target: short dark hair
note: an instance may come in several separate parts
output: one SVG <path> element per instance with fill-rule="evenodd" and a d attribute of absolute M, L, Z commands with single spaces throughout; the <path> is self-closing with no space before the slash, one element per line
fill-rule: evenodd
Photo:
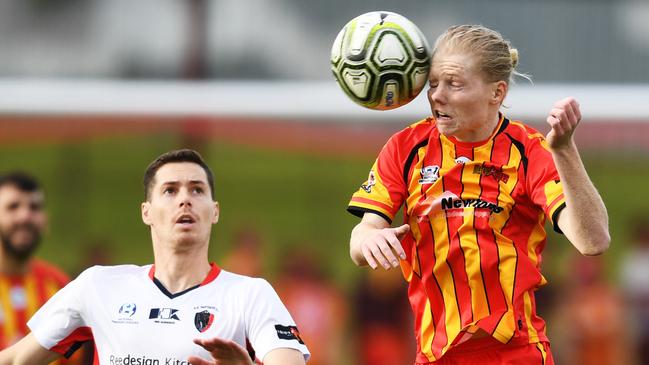
<path fill-rule="evenodd" d="M 20 190 L 26 192 L 36 192 L 41 190 L 40 184 L 37 179 L 33 176 L 24 172 L 20 171 L 14 171 L 4 174 L 0 175 L 0 187 L 9 185 L 14 186 Z"/>
<path fill-rule="evenodd" d="M 156 158 L 147 168 L 144 175 L 143 186 L 144 184 L 144 195 L 145 201 L 149 201 L 152 187 L 154 183 L 154 179 L 157 172 L 162 166 L 169 163 L 184 162 L 194 163 L 202 167 L 206 174 L 212 198 L 214 198 L 214 179 L 213 174 L 209 167 L 198 152 L 190 149 L 181 149 L 179 150 L 169 151 Z"/>

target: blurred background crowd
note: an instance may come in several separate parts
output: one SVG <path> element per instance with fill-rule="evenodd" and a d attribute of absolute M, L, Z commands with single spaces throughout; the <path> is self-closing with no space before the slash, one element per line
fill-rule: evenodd
<path fill-rule="evenodd" d="M 498 30 L 520 51 L 520 71 L 533 76 L 534 86 L 523 80 L 513 87 L 505 113 L 546 131 L 544 114 L 555 100 L 571 94 L 583 103 L 584 119 L 576 137 L 587 168 L 608 207 L 612 248 L 602 257 L 580 257 L 565 239 L 551 232 L 542 262 L 549 284 L 538 291 L 538 310 L 545 319 L 558 364 L 649 364 L 649 108 L 649 2 L 637 0 L 412 1 L 397 3 L 382 0 L 322 1 L 278 0 L 5 0 L 0 3 L 0 174 L 17 169 L 35 175 L 43 184 L 50 224 L 37 255 L 63 268 L 72 277 L 92 264 L 151 263 L 148 230 L 140 221 L 139 205 L 143 198 L 141 182 L 145 166 L 163 151 L 187 146 L 201 152 L 216 173 L 216 198 L 221 204 L 221 221 L 215 226 L 210 257 L 225 269 L 270 280 L 295 318 L 313 354 L 312 365 L 355 364 L 392 365 L 413 363 L 415 346 L 405 282 L 398 272 L 355 268 L 348 255 L 348 235 L 357 220 L 344 210 L 352 193 L 359 187 L 387 136 L 428 114 L 424 95 L 398 111 L 383 112 L 365 110 L 346 99 L 331 77 L 329 54 L 335 36 L 349 19 L 372 10 L 396 11 L 415 22 L 431 42 L 450 24 L 480 23 Z"/>

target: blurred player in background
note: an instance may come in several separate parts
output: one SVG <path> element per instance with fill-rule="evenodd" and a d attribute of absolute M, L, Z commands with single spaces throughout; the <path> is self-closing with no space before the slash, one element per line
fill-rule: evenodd
<path fill-rule="evenodd" d="M 584 365 L 635 364 L 632 360 L 632 348 L 628 328 L 627 315 L 629 311 L 625 307 L 622 292 L 606 280 L 604 260 L 602 256 L 587 257 L 571 252 L 569 263 L 571 269 L 563 284 L 556 315 L 553 319 L 553 331 L 557 334 L 552 341 L 559 341 L 562 345 L 562 350 L 557 357 L 557 363 L 563 364 Z"/>
<path fill-rule="evenodd" d="M 266 365 L 303 365 L 309 354 L 290 315 L 268 282 L 230 273 L 208 261 L 208 250 L 212 227 L 219 219 L 219 205 L 214 199 L 214 181 L 212 172 L 196 151 L 179 150 L 165 153 L 149 165 L 144 176 L 145 201 L 141 205 L 142 221 L 150 227 L 155 265 L 95 266 L 85 271 L 47 302 L 28 322 L 31 333 L 15 345 L 0 353 L 0 364 L 43 364 L 68 353 L 80 340 L 95 339 L 97 364 L 191 364 L 195 365 L 222 364 L 252 364 L 254 355 Z"/>
<path fill-rule="evenodd" d="M 243 275 L 253 277 L 262 277 L 264 273 L 264 269 L 263 264 L 264 260 L 263 249 L 264 244 L 261 233 L 250 222 L 246 226 L 239 229 L 234 233 L 232 240 L 232 248 L 224 257 L 222 263 L 222 268 Z"/>
<path fill-rule="evenodd" d="M 546 218 L 584 255 L 597 255 L 607 249 L 610 241 L 606 208 L 586 172 L 573 139 L 573 134 L 581 118 L 579 104 L 572 98 L 563 99 L 553 106 L 546 120 L 552 128 L 546 137 L 518 121 L 511 120 L 499 112 L 518 62 L 518 54 L 500 34 L 482 26 L 453 26 L 439 37 L 433 50 L 428 95 L 432 116 L 408 127 L 392 136 L 383 148 L 370 172 L 369 178 L 353 196 L 348 210 L 363 218 L 351 233 L 350 254 L 356 264 L 388 268 L 400 266 L 409 284 L 409 298 L 415 314 L 415 328 L 418 351 L 416 364 L 450 364 L 553 363 L 543 320 L 536 315 L 534 291 L 546 282 L 540 271 L 542 253 L 546 240 L 544 225 Z M 391 229 L 391 222 L 402 205 L 406 224 Z"/>
<path fill-rule="evenodd" d="M 32 176 L 19 172 L 11 172 L 0 176 L 0 350 L 10 346 L 28 334 L 27 320 L 52 296 L 69 282 L 68 276 L 56 267 L 33 256 L 38 247 L 47 224 L 47 217 L 44 207 L 44 194 L 37 180 Z M 80 362 L 80 355 L 78 354 L 66 364 L 76 364 Z"/>
<path fill-rule="evenodd" d="M 627 253 L 623 256 L 621 264 L 621 283 L 627 302 L 627 310 L 631 315 L 632 321 L 628 325 L 632 333 L 632 343 L 638 364 L 649 364 L 649 219 L 643 211 L 634 215 L 629 223 L 631 243 Z"/>
<path fill-rule="evenodd" d="M 294 318 L 300 325 L 302 335 L 313 354 L 309 361 L 309 365 L 336 365 L 345 363 L 349 356 L 346 351 L 349 338 L 346 326 L 348 322 L 348 305 L 343 291 L 326 274 L 321 260 L 308 243 L 290 245 L 284 249 L 279 266 L 277 279 L 274 283 L 278 293 Z"/>
<path fill-rule="evenodd" d="M 353 302 L 357 328 L 355 332 L 356 344 L 358 348 L 357 365 L 401 365 L 414 362 L 416 349 L 411 338 L 413 331 L 413 317 L 407 297 L 407 287 L 399 272 L 382 270 L 366 271 L 360 279 L 353 291 L 354 295 Z"/>

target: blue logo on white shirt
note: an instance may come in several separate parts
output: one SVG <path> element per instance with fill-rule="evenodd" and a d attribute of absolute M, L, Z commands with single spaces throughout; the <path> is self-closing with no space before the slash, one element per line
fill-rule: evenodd
<path fill-rule="evenodd" d="M 119 314 L 124 315 L 131 317 L 136 313 L 137 307 L 135 303 L 126 303 L 121 306 L 119 310 Z"/>

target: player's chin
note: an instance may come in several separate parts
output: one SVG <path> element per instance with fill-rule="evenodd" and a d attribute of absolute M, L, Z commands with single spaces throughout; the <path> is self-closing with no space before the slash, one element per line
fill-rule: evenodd
<path fill-rule="evenodd" d="M 177 244 L 179 246 L 192 246 L 194 245 L 201 240 L 201 235 L 198 234 L 198 232 L 194 232 L 190 231 L 191 232 L 180 232 L 175 235 L 174 240 Z"/>
<path fill-rule="evenodd" d="M 441 123 L 438 122 L 437 125 L 439 132 L 446 136 L 454 136 L 454 135 L 457 131 L 457 130 L 456 126 L 446 121 Z"/>

